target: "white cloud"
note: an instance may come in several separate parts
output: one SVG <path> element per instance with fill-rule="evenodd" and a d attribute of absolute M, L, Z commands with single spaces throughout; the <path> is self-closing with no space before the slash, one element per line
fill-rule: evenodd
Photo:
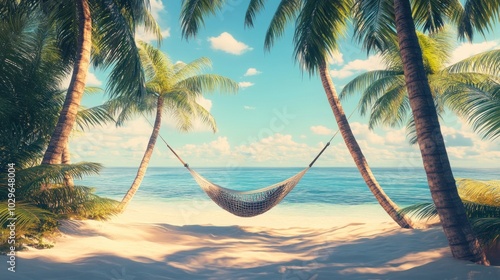
<path fill-rule="evenodd" d="M 212 101 L 209 99 L 207 99 L 202 96 L 198 96 L 196 100 L 197 103 L 199 104 L 208 111 L 210 111 L 212 107 Z"/>
<path fill-rule="evenodd" d="M 70 146 L 72 157 L 85 160 L 94 155 L 88 151 L 95 153 L 96 156 L 101 156 L 95 161 L 111 164 L 106 161 L 111 159 L 110 155 L 119 155 L 124 158 L 117 162 L 111 162 L 115 167 L 126 161 L 135 162 L 139 161 L 146 148 L 152 129 L 151 125 L 143 118 L 138 118 L 127 122 L 125 126 L 117 127 L 113 124 L 107 124 L 102 127 L 94 127 L 82 133 L 73 133 L 70 139 Z"/>
<path fill-rule="evenodd" d="M 157 38 L 156 35 L 150 32 L 145 30 L 143 26 L 139 26 L 136 30 L 136 39 L 146 42 L 150 43 L 156 41 Z M 161 31 L 161 36 L 162 34 L 163 39 L 170 37 L 170 28 L 164 29 L 166 30 Z"/>
<path fill-rule="evenodd" d="M 164 10 L 164 6 L 162 2 L 162 0 L 150 0 L 151 12 L 151 13 L 153 16 L 158 22 L 159 18 L 160 20 L 159 13 Z"/>
<path fill-rule="evenodd" d="M 245 88 L 250 87 L 254 85 L 254 83 L 246 81 L 242 81 L 244 82 L 239 82 L 238 85 L 240 88 Z"/>
<path fill-rule="evenodd" d="M 220 50 L 228 53 L 236 55 L 240 55 L 247 51 L 252 50 L 249 46 L 243 43 L 238 41 L 230 34 L 226 32 L 222 32 L 218 37 L 211 37 L 207 40 L 211 43 L 211 47 L 216 50 Z"/>
<path fill-rule="evenodd" d="M 335 69 L 330 71 L 331 76 L 335 78 L 340 78 L 340 79 L 352 76 L 352 75 L 363 72 L 384 69 L 385 66 L 380 55 L 376 54 L 378 55 L 373 55 L 364 60 L 358 59 L 350 62 L 340 69 L 339 70 Z"/>
<path fill-rule="evenodd" d="M 336 51 L 328 57 L 328 63 L 334 65 L 342 65 L 344 63 L 343 54 L 341 52 L 337 51 Z"/>
<path fill-rule="evenodd" d="M 86 82 L 86 86 L 100 86 L 102 85 L 102 81 L 100 81 L 94 73 L 90 72 L 87 73 Z M 65 79 L 61 81 L 60 88 L 63 89 L 67 89 L 69 86 L 71 79 L 71 75 L 73 74 L 70 74 L 65 77 Z"/>
<path fill-rule="evenodd" d="M 500 43 L 497 41 L 487 41 L 480 43 L 468 43 L 468 42 L 460 44 L 452 53 L 450 61 L 450 65 L 469 57 L 486 51 L 500 48 Z"/>
<path fill-rule="evenodd" d="M 244 105 L 246 106 L 243 106 L 245 110 L 255 110 L 256 108 L 255 107 Z"/>
<path fill-rule="evenodd" d="M 352 122 L 354 123 L 350 123 L 351 129 L 355 136 L 358 141 L 365 141 L 369 144 L 382 145 L 386 142 L 385 141 L 383 137 L 377 134 L 372 130 L 370 130 L 367 124 L 363 124 L 358 122 Z"/>
<path fill-rule="evenodd" d="M 385 143 L 389 145 L 393 145 L 395 146 L 402 145 L 406 145 L 404 144 L 408 143 L 406 137 L 406 132 L 404 128 L 397 130 L 392 130 L 387 132 L 384 138 L 385 138 Z"/>
<path fill-rule="evenodd" d="M 324 126 L 319 125 L 317 126 L 311 126 L 310 129 L 313 133 L 320 135 L 329 135 L 333 134 L 333 130 L 330 129 Z"/>
<path fill-rule="evenodd" d="M 244 75 L 245 76 L 252 76 L 257 75 L 262 73 L 255 68 L 249 68 Z"/>
<path fill-rule="evenodd" d="M 102 81 L 101 81 L 96 77 L 94 73 L 89 72 L 87 73 L 86 84 L 89 85 L 98 86 L 102 85 Z"/>

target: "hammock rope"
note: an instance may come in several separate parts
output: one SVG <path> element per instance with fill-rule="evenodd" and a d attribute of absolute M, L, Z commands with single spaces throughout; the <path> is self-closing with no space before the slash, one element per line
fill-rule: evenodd
<path fill-rule="evenodd" d="M 270 186 L 250 191 L 239 191 L 226 188 L 209 181 L 194 170 L 190 168 L 189 164 L 182 159 L 160 134 L 158 134 L 161 140 L 165 143 L 168 148 L 190 173 L 202 190 L 219 206 L 225 210 L 237 216 L 244 217 L 251 217 L 263 214 L 281 202 L 289 192 L 291 192 L 307 172 L 315 163 L 323 153 L 327 149 L 331 142 L 340 131 L 338 128 L 330 139 L 307 167 L 293 176 L 285 180 Z M 356 109 L 346 118 L 350 118 Z M 146 118 L 147 122 L 152 126 L 151 122 Z"/>

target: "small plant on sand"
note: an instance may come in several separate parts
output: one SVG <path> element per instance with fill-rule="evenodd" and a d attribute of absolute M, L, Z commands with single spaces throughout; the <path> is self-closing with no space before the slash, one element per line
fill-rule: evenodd
<path fill-rule="evenodd" d="M 459 194 L 463 203 L 468 217 L 476 235 L 489 255 L 497 250 L 500 243 L 500 181 L 481 181 L 469 179 L 458 179 L 457 182 Z M 414 217 L 423 220 L 427 220 L 437 217 L 436 206 L 431 202 L 426 203 L 422 203 L 410 206 L 403 209 L 401 211 Z"/>

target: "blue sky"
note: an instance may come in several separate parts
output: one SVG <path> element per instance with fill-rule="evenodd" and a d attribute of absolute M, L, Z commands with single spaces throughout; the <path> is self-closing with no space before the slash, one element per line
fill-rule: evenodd
<path fill-rule="evenodd" d="M 263 50 L 264 35 L 276 3 L 269 3 L 264 12 L 258 16 L 254 29 L 243 28 L 243 19 L 248 1 L 232 0 L 220 14 L 208 18 L 196 38 L 188 41 L 182 39 L 179 25 L 180 1 L 151 0 L 153 14 L 160 24 L 164 38 L 160 48 L 174 61 L 189 62 L 200 57 L 209 57 L 213 64 L 211 72 L 227 76 L 240 83 L 241 90 L 235 95 L 207 94 L 199 102 L 213 113 L 218 125 L 218 132 L 214 134 L 198 122 L 190 133 L 177 132 L 166 114 L 161 134 L 191 166 L 226 167 L 253 166 L 273 167 L 306 166 L 334 133 L 337 127 L 319 78 L 302 72 L 293 59 L 293 26 L 289 27 L 284 37 L 277 41 L 270 53 Z M 144 118 L 138 118 L 119 128 L 110 125 L 72 134 L 70 145 L 74 161 L 93 161 L 102 163 L 106 166 L 138 166 L 152 129 Z M 416 146 L 410 146 L 406 140 L 404 128 L 386 128 L 380 127 L 370 132 L 367 125 L 368 117 L 355 112 L 349 121 L 370 165 L 374 167 L 402 166 L 421 167 L 420 155 Z M 482 141 L 464 121 L 449 113 L 441 125 L 453 167 L 500 167 L 500 141 Z M 369 55 L 351 38 L 352 32 L 348 31 L 341 43 L 339 53 L 332 57 L 330 68 L 333 81 L 338 91 L 359 73 L 384 68 L 378 55 Z M 499 32 L 488 34 L 487 38 L 480 38 L 472 44 L 458 42 L 452 57 L 453 62 L 482 51 L 500 48 Z M 317 166 L 355 166 L 339 134 L 318 162 Z M 160 140 L 151 161 L 151 166 L 180 166 Z M 105 88 L 106 78 L 105 73 L 92 69 L 88 78 L 88 84 Z M 356 109 L 358 97 L 353 97 L 342 102 L 347 115 Z M 104 96 L 84 97 L 83 105 L 88 106 L 98 105 L 105 100 Z M 138 39 L 149 41 L 153 37 L 138 29 Z"/>

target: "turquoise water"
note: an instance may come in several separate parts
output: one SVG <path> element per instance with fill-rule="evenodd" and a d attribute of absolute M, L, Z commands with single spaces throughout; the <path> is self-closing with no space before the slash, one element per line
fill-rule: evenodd
<path fill-rule="evenodd" d="M 376 204 L 373 196 L 366 186 L 357 169 L 353 168 L 321 168 L 317 167 L 308 171 L 301 181 L 282 203 L 293 205 L 302 204 L 360 205 L 367 204 Z M 205 194 L 198 186 L 187 170 L 183 168 L 153 168 L 148 169 L 144 180 L 134 199 L 139 200 L 170 201 L 181 201 L 193 199 L 201 200 L 208 199 Z M 302 168 L 240 168 L 236 169 L 220 168 L 195 168 L 199 173 L 211 181 L 224 187 L 240 190 L 249 190 L 265 187 L 288 178 L 299 172 Z M 430 195 L 426 180 L 425 173 L 422 169 L 396 168 L 374 168 L 373 172 L 386 193 L 399 205 L 404 206 L 416 203 L 430 201 Z M 120 200 L 128 189 L 136 174 L 136 168 L 106 168 L 97 176 L 87 177 L 78 184 L 95 187 L 98 195 Z M 500 177 L 497 169 L 459 169 L 454 169 L 455 178 L 470 178 L 484 180 L 496 180 Z"/>

